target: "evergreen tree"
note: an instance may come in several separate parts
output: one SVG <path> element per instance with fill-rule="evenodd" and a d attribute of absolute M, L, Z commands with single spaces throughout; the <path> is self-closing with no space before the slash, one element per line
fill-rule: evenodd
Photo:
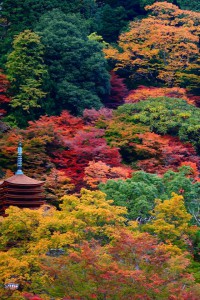
<path fill-rule="evenodd" d="M 13 37 L 23 31 L 27 29 L 33 30 L 35 25 L 36 25 L 42 15 L 56 8 L 61 10 L 64 14 L 71 13 L 81 13 L 86 19 L 91 18 L 95 11 L 96 5 L 94 0 L 61 0 L 63 1 L 55 0 L 2 0 L 0 3 L 0 25 L 0 54 L 1 60 L 0 58 L 0 63 L 4 64 L 6 60 L 6 53 L 10 51 L 11 46 Z"/>
<path fill-rule="evenodd" d="M 8 58 L 7 67 L 8 77 L 11 83 L 11 87 L 10 91 L 12 96 L 11 104 L 11 114 L 12 118 L 14 117 L 15 122 L 20 125 L 25 125 L 27 121 L 35 118 L 37 108 L 41 107 L 41 103 L 44 98 L 46 94 L 43 90 L 42 85 L 43 85 L 44 77 L 47 76 L 47 71 L 43 62 L 43 52 L 44 48 L 40 41 L 40 37 L 35 33 L 29 30 L 25 30 L 25 31 L 16 36 L 13 43 L 13 51 L 9 54 Z"/>
<path fill-rule="evenodd" d="M 26 29 L 33 29 L 33 27 L 38 21 L 41 16 L 49 11 L 56 8 L 62 10 L 65 14 L 70 13 L 82 13 L 82 15 L 89 17 L 95 6 L 95 0 L 72 0 L 74 1 L 68 0 L 61 0 L 63 1 L 55 0 L 17 0 L 19 1 L 13 0 L 1 0 L 1 16 L 6 19 L 7 19 L 10 25 L 9 27 L 9 31 L 15 34 L 20 32 Z"/>
<path fill-rule="evenodd" d="M 102 45 L 98 42 L 88 38 L 88 33 L 87 23 L 77 15 L 66 15 L 58 10 L 53 10 L 53 11 L 44 15 L 41 19 L 36 29 L 42 37 L 42 41 L 46 48 L 45 57 L 45 63 L 48 65 L 51 82 L 51 98 L 54 102 L 54 113 L 58 113 L 64 109 L 69 109 L 72 113 L 79 114 L 86 108 L 100 108 L 102 104 L 101 101 L 109 91 L 109 74 L 106 68 L 106 61 L 102 52 Z"/>
<path fill-rule="evenodd" d="M 114 8 L 107 4 L 100 8 L 95 15 L 95 19 L 96 23 L 94 24 L 94 28 L 98 33 L 98 34 L 102 35 L 106 42 L 115 42 L 118 38 L 119 34 L 121 30 L 127 23 L 127 17 L 128 19 L 127 13 L 124 7 L 121 6 Z"/>

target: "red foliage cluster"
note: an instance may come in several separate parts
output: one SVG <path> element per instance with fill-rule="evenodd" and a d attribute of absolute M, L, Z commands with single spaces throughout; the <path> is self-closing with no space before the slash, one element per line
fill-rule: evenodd
<path fill-rule="evenodd" d="M 125 179 L 130 178 L 133 171 L 132 169 L 124 166 L 122 167 L 111 167 L 101 161 L 96 162 L 92 161 L 90 161 L 88 167 L 85 168 L 85 175 L 84 179 L 90 189 L 93 188 L 97 188 L 99 183 L 105 183 L 110 179 L 118 180 L 119 179 Z"/>
<path fill-rule="evenodd" d="M 9 81 L 7 79 L 6 74 L 5 76 L 2 72 L 2 70 L 0 70 L 0 117 L 6 113 L 5 106 L 7 104 L 10 102 L 10 98 L 7 95 L 7 91 L 9 87 Z"/>
<path fill-rule="evenodd" d="M 90 161 L 98 161 L 100 160 L 108 164 L 113 167 L 120 166 L 121 159 L 119 154 L 118 149 L 109 147 L 106 143 L 106 141 L 103 137 L 104 131 L 83 126 L 82 119 L 71 116 L 68 112 L 64 112 L 60 117 L 46 117 L 48 116 L 41 117 L 37 122 L 31 122 L 25 133 L 30 138 L 35 139 L 36 137 L 44 140 L 47 147 L 46 151 L 52 161 L 55 165 L 57 169 L 64 171 L 67 177 L 71 178 L 73 183 L 76 185 L 77 189 L 83 185 L 84 170 L 88 165 Z"/>
<path fill-rule="evenodd" d="M 42 116 L 39 120 L 32 122 L 31 120 L 29 123 L 29 127 L 27 127 L 26 132 L 32 132 L 33 135 L 36 131 L 40 136 L 45 130 L 47 135 L 49 133 L 47 129 L 47 128 L 54 131 L 60 138 L 64 137 L 69 138 L 73 137 L 76 131 L 82 129 L 84 125 L 82 119 L 77 117 L 72 116 L 68 111 L 63 111 L 60 116 L 50 116 L 52 117 L 46 116 Z"/>
<path fill-rule="evenodd" d="M 111 76 L 110 83 L 111 87 L 110 94 L 105 104 L 107 108 L 116 108 L 120 105 L 124 104 L 124 99 L 127 94 L 128 94 L 128 90 L 125 84 L 124 83 L 124 79 L 119 77 L 114 71 L 111 71 Z"/>
<path fill-rule="evenodd" d="M 115 145 L 109 146 L 104 137 L 104 130 L 95 128 L 93 123 L 97 123 L 102 121 L 106 122 L 112 120 L 112 112 L 107 109 L 101 109 L 99 112 L 91 110 L 85 111 L 85 118 L 91 125 L 84 125 L 83 119 L 72 116 L 66 111 L 59 116 L 42 117 L 37 121 L 29 123 L 29 127 L 21 132 L 24 142 L 23 168 L 29 176 L 40 177 L 44 178 L 43 174 L 47 174 L 53 167 L 63 172 L 70 183 L 70 187 L 75 185 L 77 192 L 88 183 L 90 187 L 95 188 L 99 182 L 103 182 L 110 178 L 126 178 L 130 176 L 131 170 L 121 164 L 121 157 L 119 153 L 120 143 Z M 177 138 L 169 136 L 161 136 L 157 134 L 149 132 L 138 133 L 133 134 L 137 141 L 130 141 L 127 145 L 132 157 L 138 168 L 151 173 L 163 174 L 169 169 L 176 171 L 183 163 L 192 165 L 193 169 L 195 173 L 193 177 L 198 180 L 198 171 L 200 168 L 200 159 L 197 155 L 192 145 L 183 143 Z M 17 144 L 20 138 L 20 132 L 16 133 L 13 131 L 5 134 L 0 143 L 0 154 L 5 161 L 9 161 L 10 169 L 14 171 L 16 162 L 16 155 L 15 155 Z M 3 169 L 6 166 L 2 165 Z M 126 132 L 128 133 L 128 127 Z"/>
<path fill-rule="evenodd" d="M 78 131 L 73 138 L 68 140 L 64 137 L 65 148 L 57 151 L 53 152 L 53 158 L 52 160 L 55 164 L 57 168 L 64 171 L 67 177 L 71 178 L 73 183 L 75 184 L 78 189 L 84 185 L 83 180 L 85 173 L 85 169 L 89 164 L 90 161 L 101 161 L 112 167 L 117 167 L 121 165 L 121 158 L 119 152 L 117 148 L 112 148 L 107 145 L 106 140 L 102 137 L 104 133 L 103 130 L 91 128 L 92 129 Z"/>
<path fill-rule="evenodd" d="M 188 94 L 189 100 L 190 98 L 191 104 L 192 102 L 195 106 L 200 107 L 200 96 Z"/>
<path fill-rule="evenodd" d="M 86 124 L 94 124 L 99 121 L 104 120 L 111 120 L 113 116 L 113 110 L 108 108 L 102 108 L 98 111 L 94 109 L 85 109 L 83 113 L 83 119 Z"/>
<path fill-rule="evenodd" d="M 34 295 L 30 293 L 24 293 L 23 296 L 26 300 L 44 300 L 42 298 L 37 295 Z"/>
<path fill-rule="evenodd" d="M 186 89 L 177 87 L 170 88 L 164 87 L 148 87 L 140 85 L 137 89 L 133 90 L 131 90 L 125 100 L 126 103 L 135 103 L 143 100 L 147 100 L 149 98 L 165 97 L 174 98 L 180 98 L 185 100 L 190 104 L 197 104 L 199 100 L 199 97 L 191 95 L 187 95 L 187 93 Z"/>
<path fill-rule="evenodd" d="M 193 178 L 195 180 L 193 181 L 200 182 L 199 170 L 198 166 L 199 168 L 199 162 L 197 167 L 197 163 L 189 161 L 185 161 L 181 163 L 181 166 L 189 166 L 191 168 L 191 172 L 188 176 Z"/>
<path fill-rule="evenodd" d="M 58 266 L 71 263 L 81 267 L 76 272 L 84 272 L 83 283 L 88 282 L 93 286 L 93 292 L 90 296 L 90 299 L 97 299 L 102 296 L 102 299 L 112 299 L 112 295 L 116 295 L 118 299 L 145 299 L 149 300 L 156 297 L 159 293 L 160 299 L 190 299 L 197 300 L 198 296 L 196 291 L 192 289 L 193 285 L 194 279 L 186 270 L 190 260 L 183 254 L 174 258 L 170 258 L 170 253 L 160 246 L 155 238 L 147 233 L 137 234 L 135 236 L 129 232 L 119 229 L 115 233 L 116 238 L 111 245 L 107 245 L 105 249 L 93 241 L 91 243 L 85 242 L 80 246 L 77 244 L 78 252 L 71 252 L 67 260 L 65 258 L 58 261 Z M 50 271 L 57 275 L 59 281 L 59 271 L 54 266 L 50 266 Z M 72 287 L 68 294 L 75 296 L 79 295 Z M 188 289 L 183 289 L 184 281 L 188 284 Z M 66 272 L 66 275 L 74 276 L 72 273 Z"/>
<path fill-rule="evenodd" d="M 40 177 L 48 172 L 53 166 L 51 160 L 52 152 L 58 149 L 64 149 L 64 139 L 71 139 L 77 130 L 83 129 L 83 123 L 81 119 L 74 117 L 67 112 L 63 112 L 60 116 L 42 116 L 39 120 L 29 123 L 29 126 L 25 130 L 13 129 L 5 133 L 0 140 L 0 155 L 2 159 L 1 167 L 6 171 L 6 169 L 16 170 L 16 151 L 19 140 L 21 140 L 23 144 L 23 169 L 29 176 Z"/>
<path fill-rule="evenodd" d="M 103 137 L 104 133 L 104 130 L 90 127 L 84 124 L 82 119 L 71 115 L 65 111 L 59 116 L 42 116 L 38 121 L 30 122 L 28 127 L 17 134 L 13 131 L 6 134 L 0 144 L 1 148 L 0 153 L 7 161 L 10 153 L 14 156 L 9 161 L 12 170 L 14 171 L 16 160 L 16 147 L 21 135 L 23 138 L 23 149 L 24 153 L 23 158 L 23 167 L 26 173 L 27 170 L 29 176 L 38 177 L 39 174 L 44 175 L 53 167 L 64 172 L 64 173 L 69 180 L 71 179 L 71 185 L 75 184 L 77 190 L 84 186 L 84 181 L 85 169 L 89 164 L 90 160 L 96 162 L 100 161 L 111 167 L 121 167 L 121 157 L 117 148 L 111 148 Z M 108 111 L 109 119 L 110 117 L 110 111 Z"/>
<path fill-rule="evenodd" d="M 188 143 L 183 143 L 177 138 L 165 135 L 166 136 L 161 136 L 157 134 L 148 132 L 137 135 L 141 140 L 141 144 L 133 144 L 136 149 L 137 153 L 147 153 L 148 159 L 139 160 L 137 163 L 137 166 L 147 172 L 160 174 L 164 174 L 169 168 L 175 171 L 185 162 L 192 164 L 198 169 L 200 169 L 200 159 L 197 155 L 192 145 Z"/>

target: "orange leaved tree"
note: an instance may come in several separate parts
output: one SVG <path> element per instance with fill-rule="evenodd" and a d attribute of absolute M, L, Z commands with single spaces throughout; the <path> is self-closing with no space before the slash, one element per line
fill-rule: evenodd
<path fill-rule="evenodd" d="M 166 2 L 157 2 L 150 6 L 145 8 L 152 13 L 147 18 L 132 22 L 131 21 L 129 30 L 120 35 L 119 40 L 118 49 L 110 48 L 104 50 L 107 58 L 112 60 L 116 63 L 115 70 L 121 70 L 128 75 L 130 80 L 135 84 L 159 84 L 164 84 L 169 87 L 177 86 L 186 87 L 192 89 L 196 87 L 200 80 L 198 75 L 199 63 L 198 54 L 199 56 L 199 50 L 198 46 L 199 40 L 198 34 L 200 21 L 200 13 L 193 12 L 189 11 L 181 10 L 176 6 Z"/>
<path fill-rule="evenodd" d="M 105 183 L 110 179 L 116 179 L 114 180 L 122 179 L 126 179 L 131 177 L 132 170 L 130 168 L 123 166 L 125 167 L 112 167 L 101 161 L 90 161 L 88 165 L 85 169 L 85 174 L 84 179 L 91 189 L 92 188 L 97 188 L 97 187 L 99 183 Z"/>

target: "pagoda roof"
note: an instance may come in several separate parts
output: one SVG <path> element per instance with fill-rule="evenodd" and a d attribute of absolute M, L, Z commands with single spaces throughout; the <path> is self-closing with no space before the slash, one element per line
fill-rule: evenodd
<path fill-rule="evenodd" d="M 8 183 L 14 185 L 41 185 L 45 182 L 42 181 L 39 181 L 35 179 L 29 177 L 24 174 L 16 174 L 4 180 L 3 184 Z"/>
<path fill-rule="evenodd" d="M 41 192 L 40 194 L 38 193 L 34 195 L 21 195 L 7 194 L 5 195 L 5 199 L 9 199 L 9 198 L 13 199 L 15 198 L 27 200 L 32 199 L 40 198 L 44 198 L 43 194 Z"/>
<path fill-rule="evenodd" d="M 25 194 L 29 193 L 27 194 L 32 194 L 37 193 L 42 191 L 41 186 L 42 185 L 38 186 L 31 186 L 31 190 L 29 185 L 28 189 L 26 185 L 19 185 L 21 186 L 17 185 L 18 186 L 14 185 L 9 185 L 11 186 L 5 186 L 4 188 L 4 192 L 13 194 L 14 193 L 21 194 L 21 195 Z"/>
<path fill-rule="evenodd" d="M 15 206 L 21 205 L 25 206 L 25 207 L 34 205 L 35 206 L 39 206 L 44 204 L 44 200 L 28 201 L 30 202 L 18 201 L 12 200 L 8 202 L 3 203 L 5 204 L 3 205 L 6 206 L 17 205 Z"/>

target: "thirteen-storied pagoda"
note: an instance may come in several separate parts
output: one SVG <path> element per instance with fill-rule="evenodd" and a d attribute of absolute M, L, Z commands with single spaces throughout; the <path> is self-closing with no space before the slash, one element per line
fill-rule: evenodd
<path fill-rule="evenodd" d="M 43 186 L 44 182 L 33 179 L 25 175 L 22 170 L 22 143 L 20 142 L 18 146 L 17 170 L 14 176 L 4 180 L 5 181 L 0 182 L 0 214 L 5 216 L 5 210 L 10 206 L 16 206 L 20 208 L 29 208 L 33 209 L 38 208 L 45 203 L 44 198 L 42 184 Z"/>

